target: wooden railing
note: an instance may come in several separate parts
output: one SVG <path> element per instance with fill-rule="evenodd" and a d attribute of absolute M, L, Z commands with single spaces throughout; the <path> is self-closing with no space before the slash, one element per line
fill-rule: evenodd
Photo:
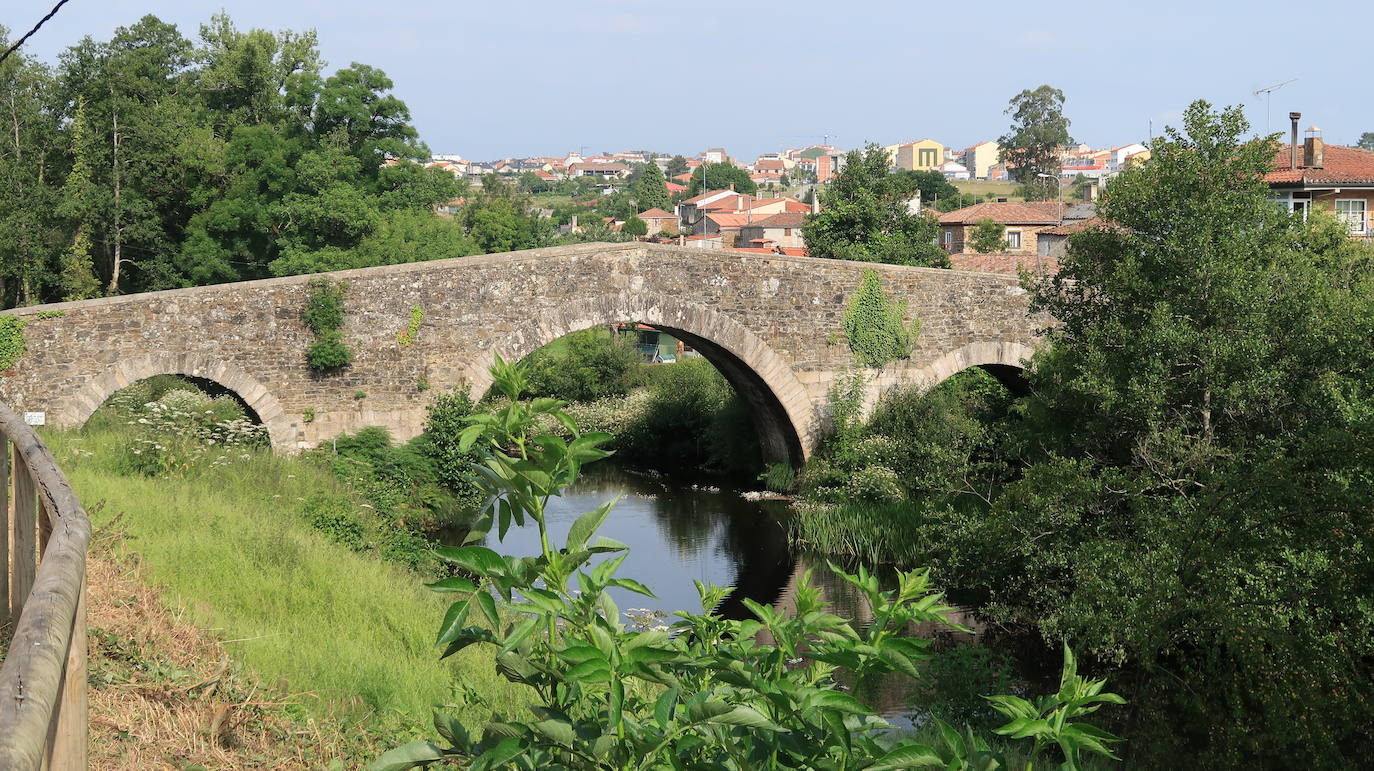
<path fill-rule="evenodd" d="M 0 674 L 0 770 L 85 769 L 87 760 L 87 695 L 85 569 L 90 530 L 88 518 L 52 456 L 35 431 L 6 406 L 0 405 L 0 540 L 0 622 L 14 630 Z"/>

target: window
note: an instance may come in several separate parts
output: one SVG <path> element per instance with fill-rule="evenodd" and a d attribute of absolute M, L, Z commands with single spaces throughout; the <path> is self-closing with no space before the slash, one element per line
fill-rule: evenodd
<path fill-rule="evenodd" d="M 1335 213 L 1338 219 L 1344 222 L 1351 234 L 1364 234 L 1368 232 L 1367 221 L 1367 212 L 1368 202 L 1364 199 L 1336 199 L 1335 204 Z"/>
<path fill-rule="evenodd" d="M 952 247 L 953 235 L 953 231 L 948 229 L 943 231 L 943 242 L 946 248 Z"/>
<path fill-rule="evenodd" d="M 1005 234 L 1006 241 L 1008 250 L 1016 250 L 1022 248 L 1021 231 L 1017 230 L 1008 230 Z"/>

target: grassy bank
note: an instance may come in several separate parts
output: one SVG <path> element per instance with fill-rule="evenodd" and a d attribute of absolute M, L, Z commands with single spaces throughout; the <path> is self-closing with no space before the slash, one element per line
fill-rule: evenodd
<path fill-rule="evenodd" d="M 350 494 L 338 479 L 315 463 L 272 455 L 265 450 L 237 448 L 213 455 L 176 475 L 153 477 L 129 474 L 123 467 L 129 439 L 117 430 L 48 433 L 44 435 L 92 516 L 94 528 L 127 533 L 122 550 L 138 553 L 146 577 L 176 610 L 222 639 L 231 656 L 267 682 L 282 684 L 290 692 L 308 694 L 300 703 L 315 715 L 361 720 L 374 727 L 424 724 L 432 704 L 454 700 L 451 684 L 460 681 L 501 703 L 510 692 L 495 674 L 488 652 L 472 648 L 441 663 L 431 644 L 445 605 L 422 586 L 422 576 L 332 542 L 306 520 L 301 503 L 320 493 Z"/>

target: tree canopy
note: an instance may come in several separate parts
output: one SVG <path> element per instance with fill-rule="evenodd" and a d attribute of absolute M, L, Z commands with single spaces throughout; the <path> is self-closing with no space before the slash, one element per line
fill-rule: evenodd
<path fill-rule="evenodd" d="M 197 41 L 186 38 L 176 27 L 150 15 L 100 41 L 87 37 L 65 50 L 54 68 L 19 53 L 0 65 L 0 100 L 6 104 L 6 141 L 0 145 L 0 179 L 20 195 L 0 197 L 0 305 L 12 305 L 195 285 L 479 251 L 482 243 L 525 242 L 493 237 L 474 238 L 448 221 L 429 222 L 416 215 L 465 194 L 466 183 L 415 162 L 429 155 L 386 74 L 358 62 L 330 74 L 323 71 L 314 34 L 238 29 L 226 14 L 217 14 L 200 28 Z"/>
<path fill-rule="evenodd" d="M 1068 130 L 1071 121 L 1063 115 L 1064 93 L 1048 85 L 1042 85 L 1032 90 L 1024 90 L 1011 99 L 1005 113 L 1013 117 L 1009 132 L 997 140 L 1002 148 L 1002 158 L 1007 164 L 1011 177 L 1027 188 L 1029 199 L 1048 199 L 1052 185 L 1041 174 L 1057 176 L 1060 168 L 1060 150 L 1073 142 Z"/>
<path fill-rule="evenodd" d="M 749 195 L 755 194 L 757 187 L 745 170 L 725 162 L 704 164 L 697 167 L 692 173 L 692 177 L 688 185 L 687 195 L 691 197 L 708 190 L 732 189 L 736 192 Z M 702 184 L 703 168 L 706 176 L 706 186 Z"/>
<path fill-rule="evenodd" d="M 1182 131 L 1169 130 L 1154 144 L 1152 162 L 1129 169 L 1114 181 L 1098 212 L 1113 225 L 1075 235 L 1058 275 L 1036 285 L 1033 306 L 1058 320 L 1029 374 L 1034 398 L 1024 410 L 1022 476 L 994 498 L 989 514 L 966 533 L 986 582 L 1010 619 L 1036 623 L 1048 637 L 1073 640 L 1104 662 L 1130 662 L 1141 677 L 1131 686 L 1143 766 L 1189 752 L 1201 767 L 1228 767 L 1254 758 L 1304 756 L 1309 767 L 1337 767 L 1373 717 L 1374 612 L 1363 599 L 1374 593 L 1374 552 L 1368 518 L 1374 499 L 1374 352 L 1367 343 L 1374 321 L 1374 256 L 1325 216 L 1295 217 L 1273 205 L 1264 181 L 1277 148 L 1270 138 L 1244 140 L 1248 127 L 1238 106 L 1218 111 L 1198 101 L 1185 112 Z M 1181 722 L 1197 728 L 1196 737 L 1171 730 Z"/>
<path fill-rule="evenodd" d="M 1374 132 L 1365 132 L 1361 134 L 1356 146 L 1360 149 L 1374 151 Z"/>
<path fill-rule="evenodd" d="M 897 264 L 950 267 L 948 256 L 936 243 L 938 224 L 933 215 L 911 212 L 910 203 L 918 188 L 915 178 L 909 175 L 891 174 L 887 153 L 874 143 L 862 149 L 849 152 L 839 173 L 821 192 L 822 211 L 807 217 L 801 232 L 811 256 Z"/>

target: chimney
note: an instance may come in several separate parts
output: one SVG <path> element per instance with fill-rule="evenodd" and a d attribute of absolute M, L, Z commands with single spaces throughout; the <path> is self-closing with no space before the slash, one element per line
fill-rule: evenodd
<path fill-rule="evenodd" d="M 811 190 L 812 199 L 811 206 L 811 212 L 813 215 L 821 213 L 820 212 L 819 194 L 814 185 Z"/>
<path fill-rule="evenodd" d="M 1290 169 L 1298 169 L 1298 124 L 1301 118 L 1301 112 L 1290 112 L 1289 116 L 1291 123 L 1290 154 Z"/>
<path fill-rule="evenodd" d="M 1305 139 L 1304 166 L 1311 168 L 1321 169 L 1324 165 L 1324 143 L 1321 130 L 1317 126 L 1313 125 L 1307 129 Z"/>

